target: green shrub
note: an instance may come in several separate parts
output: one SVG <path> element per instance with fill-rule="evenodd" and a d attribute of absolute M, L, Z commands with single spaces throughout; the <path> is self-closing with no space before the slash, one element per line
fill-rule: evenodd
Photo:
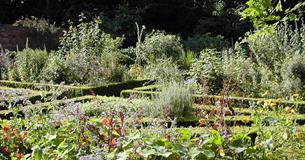
<path fill-rule="evenodd" d="M 222 60 L 222 66 L 224 73 L 231 81 L 232 84 L 233 82 L 232 88 L 234 92 L 235 96 L 246 96 L 252 95 L 256 93 L 257 87 L 258 77 L 259 77 L 255 63 L 253 62 L 253 58 L 250 57 L 252 56 L 248 56 L 248 51 L 242 47 L 239 43 L 236 43 L 234 49 L 231 49 L 223 51 Z"/>
<path fill-rule="evenodd" d="M 146 36 L 144 42 L 140 43 L 137 44 L 136 51 L 138 52 L 145 57 L 146 61 L 154 61 L 157 59 L 163 58 L 167 58 L 171 57 L 177 60 L 179 58 L 181 51 L 183 47 L 180 41 L 180 38 L 174 35 L 167 34 L 164 32 L 158 31 L 156 31 Z"/>
<path fill-rule="evenodd" d="M 192 111 L 192 96 L 189 87 L 181 83 L 171 82 L 163 87 L 161 92 L 155 99 L 156 106 L 152 109 L 151 113 L 153 114 L 157 113 L 163 116 L 163 115 L 168 116 L 172 118 L 177 117 L 181 117 L 190 115 Z"/>
<path fill-rule="evenodd" d="M 293 29 L 286 25 L 278 25 L 274 31 L 268 32 L 263 32 L 260 34 L 255 34 L 255 36 L 250 36 L 245 40 L 249 45 L 249 47 L 254 56 L 255 59 L 258 66 L 259 76 L 259 85 L 261 92 L 268 91 L 270 96 L 276 97 L 279 96 L 286 96 L 294 94 L 295 90 L 300 90 L 302 85 L 298 79 L 302 79 L 302 70 L 304 62 L 302 61 L 304 56 L 305 48 L 305 25 L 300 28 Z"/>
<path fill-rule="evenodd" d="M 208 85 L 215 94 L 222 88 L 223 80 L 229 80 L 232 88 L 236 96 L 261 96 L 267 91 L 269 97 L 277 98 L 280 97 L 288 97 L 294 94 L 298 94 L 302 95 L 302 91 L 304 86 L 304 70 L 305 34 L 305 27 L 293 29 L 287 26 L 278 26 L 275 31 L 265 32 L 260 32 L 260 34 L 251 35 L 244 40 L 248 46 L 238 43 L 231 49 L 220 51 L 213 49 L 206 49 L 201 52 L 199 58 L 195 60 L 190 69 L 189 73 L 191 78 L 199 80 L 203 79 L 208 80 Z"/>
<path fill-rule="evenodd" d="M 18 75 L 18 79 L 22 80 L 20 81 L 25 81 L 29 82 L 37 80 L 48 59 L 48 52 L 44 50 L 40 50 L 26 49 L 22 51 L 17 51 L 16 54 L 14 67 L 11 68 L 13 72 L 16 69 Z"/>
<path fill-rule="evenodd" d="M 106 81 L 119 82 L 123 80 L 126 76 L 127 71 L 126 67 L 120 64 L 120 53 L 110 53 L 102 55 L 101 60 L 102 75 Z"/>
<path fill-rule="evenodd" d="M 305 39 L 305 27 L 298 29 L 293 29 L 286 25 L 282 25 L 277 27 L 275 31 L 271 32 L 266 32 L 262 34 L 257 35 L 254 37 L 250 37 L 245 40 L 249 45 L 250 48 L 258 62 L 259 63 L 267 66 L 273 73 L 277 74 L 279 73 L 281 64 L 284 62 L 286 57 L 293 54 L 297 52 L 304 53 L 305 49 L 304 41 Z"/>
<path fill-rule="evenodd" d="M 156 59 L 156 62 L 154 63 L 150 63 L 145 66 L 145 70 L 147 75 L 149 79 L 154 80 L 155 80 L 159 83 L 165 83 L 173 81 L 177 82 L 181 82 L 183 79 L 183 77 L 180 70 L 179 69 L 177 64 L 170 58 L 166 58 L 162 59 Z"/>
<path fill-rule="evenodd" d="M 302 96 L 305 96 L 304 92 L 305 82 L 305 56 L 301 53 L 297 53 L 299 52 L 296 53 L 286 58 L 286 59 L 281 69 L 281 73 L 283 80 L 280 84 L 280 85 L 282 89 L 280 93 L 283 95 L 284 95 L 287 93 L 293 93 L 298 94 Z"/>
<path fill-rule="evenodd" d="M 81 52 L 76 54 L 72 53 L 69 54 L 65 56 L 65 77 L 66 83 L 96 83 L 100 81 L 101 82 L 103 81 L 101 75 L 102 73 L 100 65 L 100 57 L 92 55 L 93 56 L 88 55 L 84 52 Z"/>
<path fill-rule="evenodd" d="M 102 82 L 110 82 L 108 81 L 115 82 L 113 81 L 118 82 L 123 80 L 125 76 L 126 70 L 126 68 L 119 63 L 119 58 L 116 53 L 106 53 L 100 56 L 89 56 L 83 53 L 78 53 L 80 54 L 70 54 L 66 56 L 65 65 L 65 75 L 67 83 L 85 83 L 98 84 Z"/>
<path fill-rule="evenodd" d="M 63 56 L 60 55 L 56 52 L 51 52 L 45 66 L 42 71 L 40 75 L 40 79 L 42 79 L 46 81 L 53 81 L 53 82 L 58 84 L 65 80 L 65 74 L 64 76 L 65 70 L 65 62 Z"/>
<path fill-rule="evenodd" d="M 222 87 L 224 76 L 222 65 L 221 52 L 217 51 L 214 49 L 206 49 L 202 51 L 201 50 L 199 58 L 195 60 L 193 64 L 191 66 L 189 73 L 190 76 L 198 80 L 207 80 L 212 92 L 217 93 Z"/>
<path fill-rule="evenodd" d="M 68 32 L 65 33 L 61 41 L 61 46 L 58 52 L 64 60 L 64 76 L 67 83 L 83 83 L 98 84 L 103 82 L 112 81 L 122 81 L 125 76 L 125 67 L 120 64 L 121 59 L 126 59 L 126 56 L 122 55 L 119 48 L 121 46 L 123 39 L 121 38 L 113 38 L 108 34 L 102 31 L 99 27 L 101 21 L 98 17 L 93 21 L 86 23 L 86 19 L 82 14 L 80 17 L 80 24 L 76 26 L 71 26 Z"/>
<path fill-rule="evenodd" d="M 141 65 L 133 64 L 135 65 L 131 65 L 129 70 L 128 72 L 129 76 L 133 79 L 142 79 L 146 77 L 146 73 L 145 72 L 144 67 L 140 66 Z"/>
<path fill-rule="evenodd" d="M 98 17 L 92 21 L 86 22 L 88 20 L 83 16 L 85 15 L 80 15 L 80 19 L 79 22 L 81 23 L 76 26 L 70 25 L 69 30 L 64 32 L 64 36 L 61 40 L 61 46 L 59 52 L 65 55 L 66 54 L 76 54 L 81 53 L 85 54 L 89 56 L 93 56 L 94 55 L 99 56 L 103 54 L 113 52 L 117 52 L 122 44 L 123 40 L 122 38 L 112 38 L 111 35 L 106 33 L 102 31 L 99 27 L 101 25 L 101 21 Z"/>

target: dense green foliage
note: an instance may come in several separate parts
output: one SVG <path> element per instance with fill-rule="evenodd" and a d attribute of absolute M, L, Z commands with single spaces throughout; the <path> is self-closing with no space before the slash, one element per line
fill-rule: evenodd
<path fill-rule="evenodd" d="M 199 32 L 203 34 L 210 32 L 214 35 L 223 35 L 227 38 L 234 37 L 235 40 L 252 27 L 248 24 L 243 22 L 239 22 L 239 17 L 238 12 L 244 5 L 244 1 L 240 0 L 230 1 L 232 0 L 222 0 L 218 1 L 210 0 L 199 0 L 195 1 L 183 0 L 174 1 L 170 0 L 157 1 L 151 0 L 141 1 L 143 0 L 128 0 L 124 1 L 116 0 L 92 0 L 88 1 L 78 0 L 57 0 L 53 1 L 47 0 L 42 0 L 38 2 L 35 0 L 4 0 L 0 2 L 0 23 L 13 23 L 21 17 L 30 16 L 47 19 L 51 23 L 55 22 L 57 26 L 68 26 L 68 21 L 78 22 L 78 15 L 83 12 L 91 16 L 100 16 L 104 21 L 102 27 L 106 32 L 116 36 L 120 36 L 124 35 L 126 38 L 125 44 L 130 45 L 136 43 L 136 31 L 134 23 L 144 24 L 149 30 L 153 29 L 164 30 L 171 33 L 181 33 L 185 39 L 194 33 Z"/>
<path fill-rule="evenodd" d="M 7 71 L 5 74 L 6 78 L 11 79 L 15 79 L 23 81 L 32 81 L 36 80 L 39 76 L 47 61 L 48 56 L 48 52 L 44 50 L 38 50 L 26 49 L 22 51 L 17 51 L 15 54 L 15 58 L 14 62 L 9 64 Z"/>
<path fill-rule="evenodd" d="M 287 25 L 278 25 L 273 31 L 265 32 L 266 29 L 257 30 L 255 34 L 249 35 L 240 42 L 237 42 L 233 48 L 229 48 L 223 40 L 223 42 L 213 39 L 207 39 L 202 47 L 203 49 L 199 54 L 197 49 L 184 51 L 184 47 L 180 40 L 179 36 L 173 35 L 164 32 L 156 31 L 146 34 L 139 30 L 139 41 L 135 47 L 130 47 L 126 49 L 121 48 L 123 38 L 113 38 L 108 34 L 98 28 L 101 23 L 99 19 L 85 23 L 86 19 L 81 15 L 80 24 L 76 26 L 71 26 L 69 30 L 65 33 L 61 41 L 61 46 L 58 51 L 49 53 L 45 51 L 26 49 L 24 51 L 12 52 L 3 52 L 1 58 L 1 77 L 5 79 L 26 81 L 28 82 L 45 80 L 59 83 L 63 81 L 69 84 L 73 83 L 84 84 L 97 84 L 114 81 L 120 81 L 130 79 L 128 78 L 141 79 L 148 78 L 162 84 L 173 81 L 180 82 L 186 79 L 191 79 L 194 92 L 200 93 L 199 87 L 204 80 L 208 88 L 207 93 L 218 94 L 222 89 L 224 81 L 229 81 L 234 93 L 239 96 L 247 95 L 256 97 L 263 95 L 267 90 L 270 97 L 290 97 L 291 95 L 298 94 L 303 98 L 304 78 L 304 62 L 303 58 L 304 46 L 304 27 L 297 28 L 293 29 Z M 186 43 L 187 48 L 191 49 L 190 45 Z M 201 44 L 200 39 L 197 45 Z"/>
<path fill-rule="evenodd" d="M 275 23 L 276 24 L 280 21 L 286 22 L 291 21 L 299 21 L 302 16 L 304 7 L 305 6 L 305 2 L 297 2 L 299 1 L 293 2 L 297 4 L 291 8 L 289 7 L 283 8 L 281 0 L 248 0 L 247 5 L 249 6 L 242 12 L 241 13 L 242 19 L 244 19 L 248 18 L 253 22 L 254 26 L 254 27 L 259 28 L 266 27 L 271 24 Z"/>
<path fill-rule="evenodd" d="M 180 53 L 182 49 L 182 45 L 178 36 L 166 34 L 162 32 L 157 31 L 147 35 L 144 40 L 143 43 L 138 43 L 136 49 L 137 52 L 143 56 L 141 57 L 145 57 L 144 61 L 145 60 L 151 63 L 151 62 L 156 61 L 156 59 L 168 58 L 172 58 L 178 61 Z"/>

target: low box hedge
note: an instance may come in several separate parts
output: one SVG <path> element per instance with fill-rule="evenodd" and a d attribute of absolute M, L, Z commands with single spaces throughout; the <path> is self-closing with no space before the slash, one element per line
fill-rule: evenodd
<path fill-rule="evenodd" d="M 133 89 L 133 90 L 140 91 L 155 91 L 162 86 L 158 85 L 146 85 L 148 86 L 138 87 Z"/>
<path fill-rule="evenodd" d="M 234 106 L 235 105 L 247 107 L 251 106 L 251 103 L 256 103 L 256 104 L 260 103 L 263 104 L 266 102 L 271 103 L 269 104 L 274 103 L 277 105 L 279 105 L 285 107 L 287 106 L 292 107 L 299 107 L 300 111 L 300 112 L 305 113 L 305 101 L 288 101 L 275 99 L 257 98 L 239 97 L 229 96 L 228 98 L 230 102 L 230 104 Z M 200 103 L 213 104 L 218 100 L 222 99 L 223 97 L 224 96 L 212 95 L 204 95 L 206 96 L 200 95 L 193 95 L 195 102 Z"/>
<path fill-rule="evenodd" d="M 276 103 L 277 105 L 293 107 L 299 107 L 299 111 L 302 113 L 305 113 L 305 101 L 289 101 L 272 99 L 258 98 L 238 97 L 229 96 L 228 98 L 231 105 L 236 106 L 247 107 L 251 106 L 251 103 L 259 103 L 257 102 L 265 103 L 263 102 L 267 101 L 270 103 Z M 193 95 L 194 102 L 197 103 L 211 104 L 214 105 L 216 101 L 222 99 L 223 97 L 224 96 L 214 95 Z M 161 92 L 146 91 L 132 90 L 125 90 L 121 91 L 121 97 L 127 98 L 133 95 L 143 96 L 146 97 L 150 97 L 150 98 L 155 95 L 157 95 Z"/>
<path fill-rule="evenodd" d="M 151 97 L 159 94 L 159 92 L 147 91 L 146 91 L 130 90 L 122 90 L 120 94 L 121 97 L 126 98 L 127 98 L 134 95 L 142 97 L 146 97 L 153 98 Z"/>
<path fill-rule="evenodd" d="M 64 91 L 63 92 L 61 98 L 64 97 L 70 98 L 80 96 L 89 95 L 93 95 L 114 96 L 120 96 L 120 92 L 123 90 L 137 88 L 137 87 L 141 87 L 146 84 L 150 82 L 149 80 L 131 80 L 123 82 L 113 83 L 108 84 L 104 85 L 94 86 L 75 86 L 50 84 L 36 83 L 32 83 L 22 82 L 12 81 L 0 80 L 0 86 L 4 86 L 16 88 L 20 88 L 35 89 L 43 87 L 47 90 L 51 90 L 53 88 L 57 88 L 62 87 Z"/>

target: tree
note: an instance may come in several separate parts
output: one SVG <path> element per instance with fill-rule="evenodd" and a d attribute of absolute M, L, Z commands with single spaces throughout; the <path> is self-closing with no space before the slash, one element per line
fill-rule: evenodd
<path fill-rule="evenodd" d="M 299 21 L 302 16 L 304 12 L 302 9 L 305 8 L 305 2 L 300 2 L 296 1 L 296 3 L 292 6 L 294 7 L 286 7 L 284 6 L 289 6 L 287 2 L 282 2 L 282 0 L 248 0 L 247 4 L 248 6 L 249 7 L 242 11 L 240 15 L 242 20 L 246 19 L 250 19 L 250 21 L 252 21 L 255 28 L 263 28 L 271 24 L 277 25 L 279 21 L 280 22 L 295 21 Z"/>

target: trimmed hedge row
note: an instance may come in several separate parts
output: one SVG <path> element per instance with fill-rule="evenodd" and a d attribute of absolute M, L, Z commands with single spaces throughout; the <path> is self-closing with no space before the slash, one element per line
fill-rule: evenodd
<path fill-rule="evenodd" d="M 134 90 L 139 91 L 155 91 L 162 86 L 158 85 L 147 85 L 149 86 L 137 87 L 139 88 L 134 88 Z"/>
<path fill-rule="evenodd" d="M 260 103 L 262 104 L 266 102 L 270 104 L 274 103 L 274 104 L 283 106 L 296 107 L 300 107 L 304 109 L 305 105 L 305 101 L 289 101 L 273 99 L 259 98 L 238 97 L 236 97 L 230 96 L 228 98 L 230 102 L 230 104 L 235 105 L 244 106 L 246 107 L 251 106 L 251 103 L 256 103 L 256 104 Z M 193 95 L 194 98 L 196 102 L 201 102 L 199 103 L 205 102 L 203 103 L 213 104 L 218 100 L 222 99 L 223 97 L 224 96 L 212 95 L 204 95 L 206 96 L 200 95 Z"/>
<path fill-rule="evenodd" d="M 22 88 L 35 89 L 43 87 L 47 90 L 51 90 L 53 88 L 57 88 L 62 87 L 64 91 L 61 97 L 65 97 L 70 98 L 79 96 L 90 95 L 94 95 L 115 96 L 120 96 L 120 92 L 123 90 L 137 88 L 135 87 L 140 87 L 150 82 L 149 80 L 133 80 L 122 82 L 108 84 L 104 85 L 96 86 L 79 86 L 59 85 L 48 84 L 38 83 L 32 83 L 22 82 L 12 81 L 0 80 L 0 86 L 4 86 L 16 88 Z"/>
<path fill-rule="evenodd" d="M 305 101 L 289 101 L 272 99 L 258 98 L 237 97 L 228 97 L 230 104 L 235 105 L 248 107 L 252 104 L 250 103 L 260 103 L 258 102 L 264 103 L 262 102 L 274 103 L 278 105 L 287 106 L 300 107 L 301 112 L 304 113 L 305 113 Z M 204 95 L 206 96 L 200 95 L 193 95 L 193 96 L 195 103 L 213 104 L 214 105 L 216 101 L 221 99 L 223 98 L 222 96 L 214 95 Z M 150 98 L 155 95 L 157 95 L 161 92 L 146 91 L 130 90 L 125 90 L 121 91 L 121 97 L 125 97 L 123 98 L 129 97 L 133 95 L 143 96 L 146 97 L 150 97 Z"/>
<path fill-rule="evenodd" d="M 122 90 L 120 94 L 121 97 L 126 98 L 130 97 L 131 96 L 135 95 L 143 97 L 147 97 L 152 98 L 154 96 L 159 94 L 159 92 L 147 91 L 130 90 L 129 90 Z"/>

